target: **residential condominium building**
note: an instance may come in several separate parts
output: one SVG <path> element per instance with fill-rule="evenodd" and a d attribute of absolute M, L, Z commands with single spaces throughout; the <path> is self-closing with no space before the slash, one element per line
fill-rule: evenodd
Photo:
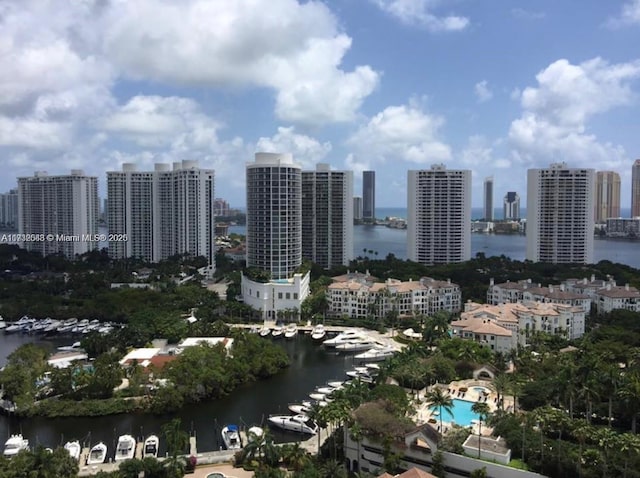
<path fill-rule="evenodd" d="M 632 170 L 631 199 L 631 218 L 640 217 L 640 159 L 638 159 L 633 163 Z"/>
<path fill-rule="evenodd" d="M 375 179 L 375 171 L 363 171 L 362 193 L 363 201 L 363 221 L 374 222 L 376 218 L 376 209 L 375 192 L 376 188 Z"/>
<path fill-rule="evenodd" d="M 246 171 L 247 217 L 246 240 L 246 267 L 267 273 L 269 279 L 261 281 L 251 279 L 243 274 L 241 284 L 243 301 L 260 312 L 264 319 L 276 319 L 278 311 L 286 309 L 299 311 L 302 302 L 309 294 L 309 274 L 302 275 L 296 271 L 302 265 L 302 174 L 300 166 L 294 163 L 291 154 L 267 153 L 256 153 L 254 162 L 247 164 Z"/>
<path fill-rule="evenodd" d="M 403 282 L 395 279 L 389 279 L 384 282 L 373 282 L 374 278 L 356 274 L 354 275 L 334 277 L 334 282 L 328 286 L 326 294 L 329 314 L 333 316 L 347 316 L 351 318 L 365 318 L 369 316 L 383 317 L 388 313 L 393 311 L 397 312 L 399 317 L 429 316 L 439 311 L 447 311 L 455 314 L 461 310 L 461 291 L 459 286 L 448 281 L 438 281 L 428 277 L 422 278 L 418 281 L 407 281 Z"/>
<path fill-rule="evenodd" d="M 596 295 L 596 308 L 598 314 L 602 314 L 609 313 L 616 309 L 621 309 L 636 312 L 640 312 L 640 290 L 627 284 L 623 286 L 617 286 L 614 284 L 608 284 L 605 288 L 597 290 Z"/>
<path fill-rule="evenodd" d="M 494 188 L 494 180 L 493 175 L 484 179 L 484 221 L 490 222 L 494 220 L 493 200 Z"/>
<path fill-rule="evenodd" d="M 229 203 L 225 199 L 219 198 L 214 198 L 214 216 L 229 216 L 230 212 Z"/>
<path fill-rule="evenodd" d="M 69 258 L 97 249 L 99 245 L 98 233 L 99 206 L 97 177 L 86 176 L 82 170 L 72 170 L 70 175 L 49 176 L 46 172 L 36 172 L 34 176 L 18 178 L 18 231 L 20 235 L 35 236 L 33 240 L 23 242 L 22 246 L 27 249 L 45 255 L 60 253 Z"/>
<path fill-rule="evenodd" d="M 528 169 L 527 188 L 527 259 L 536 262 L 561 263 L 593 263 L 594 243 L 594 193 L 595 171 L 591 169 L 571 169 L 564 163 L 556 163 L 545 169 Z"/>
<path fill-rule="evenodd" d="M 536 332 L 541 332 L 553 335 L 560 335 L 570 340 L 576 339 L 584 335 L 585 320 L 586 312 L 582 307 L 578 306 L 530 301 L 495 305 L 467 302 L 459 320 L 452 322 L 450 326 L 454 337 L 472 340 L 495 351 L 506 352 L 518 346 L 528 346 L 532 335 Z"/>
<path fill-rule="evenodd" d="M 571 289 L 570 283 L 566 284 L 552 285 L 545 287 L 538 283 L 533 283 L 530 279 L 513 282 L 509 282 L 497 284 L 491 278 L 487 294 L 487 303 L 491 305 L 497 305 L 509 303 L 517 303 L 525 301 L 536 302 L 549 303 L 582 307 L 586 313 L 590 313 L 592 302 L 592 296 L 581 292 L 577 289 Z"/>
<path fill-rule="evenodd" d="M 620 218 L 620 201 L 621 181 L 618 173 L 611 171 L 597 171 L 596 176 L 595 207 L 595 222 L 599 224 L 604 223 L 610 218 Z"/>
<path fill-rule="evenodd" d="M 200 169 L 197 161 L 185 160 L 171 164 L 157 163 L 153 171 L 137 171 L 134 164 L 124 163 L 121 171 L 107 172 L 109 236 L 115 239 L 109 242 L 109 256 L 118 259 L 136 257 L 152 262 L 163 260 L 177 254 L 187 254 L 206 257 L 208 266 L 205 274 L 211 275 L 215 268 L 215 229 L 213 211 L 214 189 L 214 170 Z M 124 236 L 127 240 L 116 240 Z"/>
<path fill-rule="evenodd" d="M 357 221 L 362 221 L 363 219 L 363 201 L 362 197 L 358 196 L 354 196 L 353 201 L 354 220 Z"/>
<path fill-rule="evenodd" d="M 432 166 L 430 170 L 408 170 L 408 218 L 407 223 L 408 259 L 426 265 L 451 263 L 467 261 L 471 256 L 471 170 L 448 170 L 441 164 Z"/>
<path fill-rule="evenodd" d="M 311 261 L 326 269 L 342 265 L 348 265 L 353 258 L 353 173 L 349 171 L 331 171 L 329 164 L 318 164 L 315 171 L 302 171 L 302 258 Z"/>
<path fill-rule="evenodd" d="M 512 220 L 516 221 L 520 219 L 520 196 L 515 192 L 511 191 L 506 193 L 503 200 L 503 220 Z"/>
<path fill-rule="evenodd" d="M 18 189 L 11 189 L 9 192 L 0 194 L 0 227 L 10 229 L 17 229 L 18 225 Z"/>

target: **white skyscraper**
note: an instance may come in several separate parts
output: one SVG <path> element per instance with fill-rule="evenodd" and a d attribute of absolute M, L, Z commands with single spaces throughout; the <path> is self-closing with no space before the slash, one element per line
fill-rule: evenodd
<path fill-rule="evenodd" d="M 527 259 L 535 262 L 564 263 L 592 263 L 594 248 L 594 213 L 595 171 L 591 169 L 569 169 L 565 163 L 556 163 L 545 169 L 528 169 L 527 190 Z"/>
<path fill-rule="evenodd" d="M 408 219 L 407 223 L 408 259 L 428 265 L 467 261 L 471 255 L 471 170 L 447 170 L 444 165 L 433 165 L 430 170 L 408 170 Z"/>
<path fill-rule="evenodd" d="M 253 267 L 270 272 L 272 279 L 285 279 L 291 276 L 302 263 L 302 234 L 301 167 L 294 163 L 291 154 L 256 153 L 255 162 L 247 165 L 247 235 L 246 239 L 247 257 L 247 267 Z"/>
<path fill-rule="evenodd" d="M 70 175 L 50 176 L 45 172 L 36 172 L 34 176 L 18 178 L 18 234 L 36 236 L 36 240 L 23 242 L 22 246 L 29 250 L 38 252 L 44 255 L 60 253 L 69 258 L 98 248 L 97 238 L 99 211 L 97 177 L 85 176 L 82 170 L 72 170 Z"/>
<path fill-rule="evenodd" d="M 353 204 L 353 173 L 349 171 L 331 171 L 329 164 L 318 164 L 316 171 L 302 171 L 302 257 L 312 261 L 326 269 L 341 265 L 348 265 L 353 258 L 353 223 L 354 217 Z"/>
<path fill-rule="evenodd" d="M 302 301 L 309 295 L 309 274 L 295 273 L 302 263 L 302 174 L 300 166 L 294 163 L 291 154 L 256 153 L 255 162 L 247 164 L 246 173 L 247 214 L 246 243 L 246 267 L 268 272 L 271 280 L 266 281 L 261 277 L 250 277 L 243 275 L 241 284 L 243 300 L 248 305 L 261 312 L 264 319 L 276 319 L 281 311 L 297 311 L 295 317 L 299 312 Z"/>
<path fill-rule="evenodd" d="M 215 232 L 213 211 L 214 189 L 214 170 L 199 169 L 198 162 L 186 160 L 172 164 L 156 164 L 154 171 L 137 171 L 134 164 L 125 163 L 121 171 L 107 172 L 109 234 L 126 235 L 127 241 L 112 241 L 109 245 L 109 255 L 115 258 L 138 257 L 154 263 L 176 254 L 188 254 L 207 257 L 208 273 L 212 273 L 215 266 Z"/>
<path fill-rule="evenodd" d="M 484 179 L 484 220 L 489 222 L 494 220 L 493 196 L 494 186 L 494 180 L 493 175 Z"/>

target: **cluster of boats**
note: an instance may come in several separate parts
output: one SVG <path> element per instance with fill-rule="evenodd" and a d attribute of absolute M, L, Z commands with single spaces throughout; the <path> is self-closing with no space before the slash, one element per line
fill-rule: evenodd
<path fill-rule="evenodd" d="M 259 329 L 252 329 L 252 331 L 257 333 L 262 337 L 271 337 L 276 339 L 280 338 L 293 339 L 298 335 L 298 328 L 295 323 L 291 323 L 285 326 L 281 324 L 276 324 L 272 329 L 266 325 Z M 314 327 L 311 332 L 311 336 L 313 340 L 321 340 L 326 336 L 326 331 L 323 325 L 319 324 Z"/>
<path fill-rule="evenodd" d="M 134 458 L 137 444 L 136 439 L 130 435 L 122 435 L 118 438 L 114 458 L 115 461 L 122 461 Z M 12 435 L 5 443 L 4 456 L 9 457 L 14 456 L 23 450 L 29 450 L 29 441 L 23 438 L 22 434 Z M 108 446 L 103 442 L 99 442 L 90 449 L 86 459 L 86 465 L 96 465 L 104 463 L 108 457 Z M 142 451 L 143 458 L 150 457 L 157 458 L 159 449 L 159 438 L 155 435 L 150 435 L 144 441 Z M 65 442 L 64 448 L 74 460 L 80 460 L 82 451 L 82 446 L 78 440 Z"/>
<path fill-rule="evenodd" d="M 74 318 L 63 320 L 58 320 L 50 318 L 38 319 L 24 316 L 16 322 L 10 323 L 5 322 L 0 318 L 0 327 L 6 334 L 15 333 L 44 334 L 44 335 L 63 334 L 88 334 L 92 332 L 96 332 L 105 335 L 114 330 L 115 325 L 108 322 L 101 322 L 96 319 L 91 320 Z"/>
<path fill-rule="evenodd" d="M 233 424 L 229 424 L 222 428 L 221 432 L 222 440 L 226 449 L 229 450 L 240 450 L 243 446 L 242 436 L 240 433 L 239 427 Z M 264 430 L 260 427 L 254 426 L 247 429 L 247 440 L 250 441 L 258 440 L 263 436 Z"/>

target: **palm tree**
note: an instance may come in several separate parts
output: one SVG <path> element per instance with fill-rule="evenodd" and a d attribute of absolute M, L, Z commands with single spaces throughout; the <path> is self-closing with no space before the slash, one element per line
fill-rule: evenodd
<path fill-rule="evenodd" d="M 579 456 L 577 461 L 578 465 L 578 472 L 579 478 L 583 476 L 582 466 L 584 445 L 586 441 L 592 434 L 592 427 L 584 420 L 578 420 L 573 422 L 573 428 L 571 434 L 575 437 L 579 444 Z"/>
<path fill-rule="evenodd" d="M 627 411 L 631 413 L 632 423 L 632 433 L 635 434 L 636 432 L 637 417 L 640 410 L 640 377 L 638 373 L 633 373 L 626 376 L 621 389 L 619 390 L 618 395 L 625 403 Z"/>
<path fill-rule="evenodd" d="M 440 431 L 441 437 L 443 432 L 442 417 L 443 409 L 453 417 L 453 407 L 454 407 L 452 398 L 447 394 L 446 395 L 440 387 L 435 387 L 425 394 L 425 401 L 433 406 L 438 408 L 439 412 L 440 427 Z"/>
<path fill-rule="evenodd" d="M 636 435 L 625 433 L 622 434 L 618 434 L 615 439 L 616 442 L 614 446 L 618 450 L 624 455 L 624 467 L 623 478 L 627 477 L 629 457 L 636 458 L 640 455 L 640 438 Z"/>
<path fill-rule="evenodd" d="M 185 465 L 179 457 L 185 450 L 189 442 L 189 434 L 181 429 L 181 421 L 179 418 L 175 418 L 161 428 L 167 445 L 167 451 L 169 455 L 169 459 L 167 461 L 167 471 L 170 476 L 183 477 Z"/>
<path fill-rule="evenodd" d="M 474 413 L 478 415 L 479 421 L 478 446 L 478 459 L 480 459 L 481 451 L 481 434 L 482 430 L 481 429 L 483 420 L 487 418 L 490 413 L 490 409 L 487 403 L 483 402 L 477 402 L 472 405 L 471 410 Z"/>
<path fill-rule="evenodd" d="M 503 373 L 495 376 L 492 382 L 494 388 L 497 396 L 497 404 L 499 409 L 502 410 L 504 409 L 504 396 L 509 389 L 511 384 L 511 376 Z"/>

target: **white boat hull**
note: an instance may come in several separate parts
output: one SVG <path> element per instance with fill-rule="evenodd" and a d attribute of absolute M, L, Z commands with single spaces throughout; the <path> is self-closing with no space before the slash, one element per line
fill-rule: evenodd
<path fill-rule="evenodd" d="M 301 433 L 313 434 L 317 434 L 317 425 L 307 417 L 303 415 L 295 415 L 293 416 L 273 416 L 268 419 L 269 423 L 284 430 Z"/>

